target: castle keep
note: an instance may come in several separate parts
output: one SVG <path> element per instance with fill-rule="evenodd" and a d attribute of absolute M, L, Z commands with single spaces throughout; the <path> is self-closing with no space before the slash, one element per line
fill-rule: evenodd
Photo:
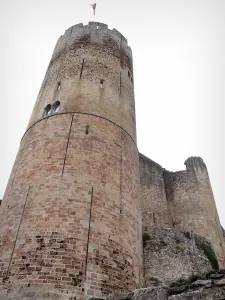
<path fill-rule="evenodd" d="M 186 171 L 170 172 L 138 152 L 136 141 L 136 130 L 132 52 L 124 36 L 115 29 L 109 30 L 106 24 L 91 22 L 87 25 L 79 24 L 68 29 L 58 40 L 48 67 L 26 131 L 23 136 L 0 209 L 1 224 L 0 229 L 0 299 L 65 299 L 70 300 L 104 296 L 130 291 L 147 286 L 156 275 L 163 280 L 174 276 L 164 270 L 160 271 L 159 265 L 169 264 L 172 257 L 165 257 L 162 253 L 161 262 L 153 260 L 152 253 L 143 248 L 143 231 L 154 236 L 154 242 L 162 235 L 168 245 L 174 245 L 174 232 L 179 235 L 190 257 L 185 254 L 185 263 L 189 268 L 183 268 L 182 262 L 184 255 L 176 256 L 176 261 L 180 263 L 179 273 L 183 270 L 188 274 L 195 268 L 204 268 L 208 270 L 212 267 L 201 250 L 194 250 L 195 241 L 203 240 L 213 245 L 220 267 L 225 267 L 225 240 L 217 212 L 206 166 L 201 158 L 195 157 L 188 158 L 185 163 Z M 193 257 L 199 262 L 193 264 Z"/>

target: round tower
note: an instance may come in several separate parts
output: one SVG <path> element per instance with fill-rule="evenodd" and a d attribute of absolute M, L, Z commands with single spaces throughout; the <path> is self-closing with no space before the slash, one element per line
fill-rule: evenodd
<path fill-rule="evenodd" d="M 22 297 L 49 296 L 59 299 L 82 299 L 86 297 L 107 295 L 136 289 L 140 282 L 141 242 L 140 227 L 139 182 L 139 163 L 136 136 L 132 57 L 132 53 L 126 39 L 115 29 L 109 30 L 106 24 L 91 22 L 87 25 L 79 24 L 68 29 L 58 40 L 50 62 L 26 131 L 22 138 L 20 147 L 6 190 L 0 210 L 0 241 L 0 263 L 2 282 L 0 294 L 10 292 Z"/>

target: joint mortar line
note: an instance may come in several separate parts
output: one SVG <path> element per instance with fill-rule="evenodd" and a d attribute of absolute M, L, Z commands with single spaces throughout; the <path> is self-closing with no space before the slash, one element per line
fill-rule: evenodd
<path fill-rule="evenodd" d="M 92 212 L 93 196 L 93 188 L 92 186 L 91 197 L 91 201 L 90 206 L 89 217 L 88 232 L 87 243 L 86 254 L 85 269 L 85 279 L 86 281 L 87 273 L 87 269 L 88 255 L 89 249 L 90 233 L 91 222 Z"/>
<path fill-rule="evenodd" d="M 67 155 L 69 143 L 71 133 L 72 127 L 73 122 L 74 114 L 72 116 L 69 130 L 67 143 L 65 155 L 64 160 L 63 167 L 61 175 L 61 179 L 63 176 L 65 167 Z"/>
<path fill-rule="evenodd" d="M 15 248 L 19 233 L 19 232 L 21 225 L 25 209 L 28 198 L 30 187 L 30 185 L 29 185 L 26 195 L 24 203 L 22 212 L 19 223 L 17 231 L 16 236 L 13 247 L 12 252 L 10 258 L 9 264 L 7 270 L 5 278 L 8 278 L 9 271 L 11 264 Z"/>

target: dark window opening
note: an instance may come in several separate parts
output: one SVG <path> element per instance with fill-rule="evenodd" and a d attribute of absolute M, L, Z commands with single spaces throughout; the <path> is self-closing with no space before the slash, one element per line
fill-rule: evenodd
<path fill-rule="evenodd" d="M 156 224 L 156 222 L 155 213 L 152 214 L 153 218 L 153 223 Z"/>
<path fill-rule="evenodd" d="M 60 101 L 56 101 L 53 105 L 52 109 L 53 113 L 55 113 L 59 112 L 60 108 Z"/>
<path fill-rule="evenodd" d="M 49 104 L 45 107 L 44 111 L 43 116 L 47 116 L 51 114 L 51 108 L 52 108 L 50 104 Z"/>
<path fill-rule="evenodd" d="M 80 80 L 82 78 L 82 74 L 84 65 L 84 59 L 83 59 L 80 73 Z"/>
<path fill-rule="evenodd" d="M 128 76 L 130 79 L 131 76 L 130 71 L 128 71 Z"/>
<path fill-rule="evenodd" d="M 58 82 L 57 89 L 57 91 L 59 91 L 61 87 L 61 82 Z"/>
<path fill-rule="evenodd" d="M 100 87 L 102 90 L 104 81 L 102 78 L 100 81 Z"/>
<path fill-rule="evenodd" d="M 90 125 L 86 125 L 86 134 L 89 134 L 89 129 Z"/>

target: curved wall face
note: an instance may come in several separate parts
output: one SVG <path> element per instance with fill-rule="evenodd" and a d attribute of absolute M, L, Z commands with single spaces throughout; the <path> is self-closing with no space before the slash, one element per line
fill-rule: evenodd
<path fill-rule="evenodd" d="M 44 80 L 35 106 L 29 123 L 29 127 L 43 116 L 44 109 L 48 104 L 52 104 L 56 101 L 61 101 L 61 112 L 78 112 L 94 114 L 108 119 L 119 125 L 130 134 L 133 139 L 136 140 L 135 113 L 133 86 L 132 54 L 131 49 L 127 46 L 127 42 L 123 36 L 115 30 L 109 30 L 106 25 L 98 23 L 89 23 L 88 27 L 81 24 L 72 27 L 66 31 L 65 35 L 60 38 L 55 49 Z M 101 80 L 103 80 L 102 89 L 101 86 Z"/>
<path fill-rule="evenodd" d="M 81 42 L 81 36 L 74 44 L 60 52 L 57 47 L 62 47 L 60 42 L 57 46 L 36 103 L 28 129 L 22 140 L 21 145 L 4 197 L 0 213 L 1 224 L 0 229 L 0 264 L 3 281 L 2 289 L 8 289 L 24 297 L 54 297 L 58 299 L 81 299 L 85 296 L 102 296 L 123 291 L 130 291 L 138 287 L 140 278 L 140 246 L 139 169 L 138 153 L 135 142 L 135 122 L 132 111 L 133 95 L 133 87 L 130 78 L 125 76 L 128 71 L 122 49 L 117 49 L 113 42 L 112 31 L 105 29 L 104 34 L 92 24 L 83 28 L 91 38 L 106 35 L 112 44 L 104 45 L 90 43 L 83 31 L 81 35 L 86 40 Z M 43 111 L 47 104 L 52 104 L 57 100 L 61 102 L 60 111 L 42 118 Z M 80 75 L 83 58 L 84 62 L 81 79 Z M 121 71 L 121 90 L 118 91 Z M 98 82 L 104 78 L 103 87 Z M 60 38 L 67 41 L 70 37 Z M 56 89 L 60 81 L 60 89 Z"/>
<path fill-rule="evenodd" d="M 174 172 L 174 173 L 166 171 L 164 173 L 165 183 L 167 195 L 167 200 L 172 208 L 170 211 L 174 227 L 181 228 L 188 230 L 192 230 L 196 233 L 208 239 L 212 244 L 214 248 L 221 267 L 224 267 L 225 250 L 221 227 L 212 191 L 206 166 L 201 158 L 193 157 L 185 161 L 186 167 L 186 171 Z"/>

